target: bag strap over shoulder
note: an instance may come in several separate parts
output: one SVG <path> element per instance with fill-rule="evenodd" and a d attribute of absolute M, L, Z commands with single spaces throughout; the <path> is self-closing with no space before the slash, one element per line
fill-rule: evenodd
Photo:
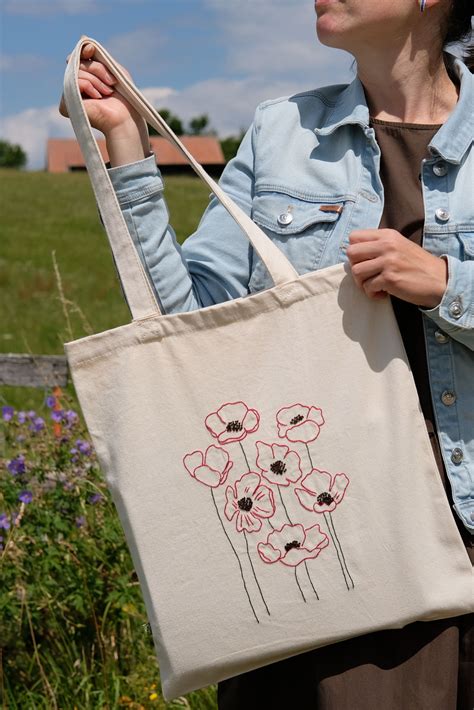
<path fill-rule="evenodd" d="M 78 83 L 78 76 L 82 48 L 86 43 L 95 46 L 95 55 L 117 79 L 114 89 L 123 95 L 143 118 L 174 145 L 186 158 L 194 170 L 204 181 L 244 232 L 267 268 L 276 286 L 298 277 L 298 273 L 282 252 L 251 219 L 219 186 L 193 157 L 155 109 L 127 77 L 113 58 L 98 41 L 83 35 L 70 55 L 64 78 L 64 99 L 72 125 L 81 149 L 104 224 L 133 320 L 161 313 L 144 268 L 130 235 L 104 162 L 85 111 Z"/>

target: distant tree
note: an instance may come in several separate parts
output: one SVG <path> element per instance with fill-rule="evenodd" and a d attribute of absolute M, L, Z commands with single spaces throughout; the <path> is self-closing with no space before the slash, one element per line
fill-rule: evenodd
<path fill-rule="evenodd" d="M 203 115 L 192 118 L 189 123 L 189 133 L 192 135 L 202 135 L 205 131 L 209 124 L 209 119 L 208 115 Z"/>
<path fill-rule="evenodd" d="M 183 124 L 180 118 L 174 115 L 170 110 L 166 108 L 161 108 L 158 112 L 166 122 L 171 129 L 176 135 L 180 136 L 184 134 L 184 129 Z M 149 135 L 159 135 L 157 131 L 151 126 L 149 126 Z"/>
<path fill-rule="evenodd" d="M 12 144 L 5 140 L 0 139 L 0 167 L 4 167 L 19 168 L 24 167 L 27 161 L 27 156 L 19 144 Z"/>
<path fill-rule="evenodd" d="M 242 128 L 239 136 L 229 136 L 226 138 L 221 140 L 220 143 L 226 162 L 229 162 L 236 154 L 245 134 L 245 130 Z"/>

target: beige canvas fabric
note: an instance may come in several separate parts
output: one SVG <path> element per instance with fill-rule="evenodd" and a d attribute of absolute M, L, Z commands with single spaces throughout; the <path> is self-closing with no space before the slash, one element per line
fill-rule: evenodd
<path fill-rule="evenodd" d="M 460 615 L 474 610 L 473 573 L 438 474 L 403 345 L 389 300 L 373 301 L 357 288 L 345 264 L 298 276 L 280 251 L 227 197 L 226 204 L 241 223 L 274 278 L 275 286 L 255 294 L 189 312 L 161 315 L 142 272 L 85 114 L 76 80 L 81 46 L 92 41 L 107 67 L 119 78 L 119 87 L 153 126 L 163 128 L 161 119 L 136 88 L 121 77 L 117 64 L 94 39 L 81 38 L 72 54 L 65 75 L 65 100 L 83 153 L 134 318 L 131 323 L 64 344 L 79 402 L 122 524 L 144 596 L 167 699 L 285 657 L 376 630 L 401 627 L 412 622 Z"/>

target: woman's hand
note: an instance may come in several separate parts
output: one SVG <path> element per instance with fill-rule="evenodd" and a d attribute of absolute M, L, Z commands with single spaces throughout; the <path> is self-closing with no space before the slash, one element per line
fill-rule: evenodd
<path fill-rule="evenodd" d="M 350 244 L 346 251 L 352 270 L 353 277 L 357 284 L 371 298 L 381 298 L 389 294 L 422 307 L 431 308 L 436 307 L 440 302 L 446 289 L 448 277 L 447 261 L 441 257 L 434 256 L 395 230 L 389 229 L 377 229 L 373 230 L 354 230 L 349 237 Z"/>
<path fill-rule="evenodd" d="M 84 102 L 86 112 L 92 127 L 103 132 L 106 136 L 121 127 L 126 126 L 132 122 L 136 123 L 140 122 L 140 117 L 136 111 L 122 95 L 115 91 L 113 87 L 117 80 L 100 61 L 94 59 L 95 47 L 91 44 L 86 44 L 82 49 L 80 67 L 78 74 L 78 82 Z M 63 93 L 59 107 L 59 113 L 68 118 L 67 110 Z M 122 70 L 129 79 L 133 81 L 129 72 L 123 67 L 119 65 Z M 69 62 L 70 54 L 65 61 Z"/>

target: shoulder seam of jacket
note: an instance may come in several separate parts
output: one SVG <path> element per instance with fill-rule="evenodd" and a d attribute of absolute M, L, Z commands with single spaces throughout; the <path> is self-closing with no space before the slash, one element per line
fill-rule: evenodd
<path fill-rule="evenodd" d="M 284 96 L 278 97 L 274 99 L 269 99 L 264 101 L 259 104 L 258 108 L 262 110 L 279 103 L 287 102 L 291 99 L 302 98 L 316 98 L 329 107 L 333 107 L 337 104 L 339 97 L 334 101 L 330 101 L 320 88 L 306 91 Z M 342 91 L 344 89 L 349 85 L 340 84 L 342 85 L 331 85 L 324 88 L 333 88 L 333 86 L 340 86 Z"/>

